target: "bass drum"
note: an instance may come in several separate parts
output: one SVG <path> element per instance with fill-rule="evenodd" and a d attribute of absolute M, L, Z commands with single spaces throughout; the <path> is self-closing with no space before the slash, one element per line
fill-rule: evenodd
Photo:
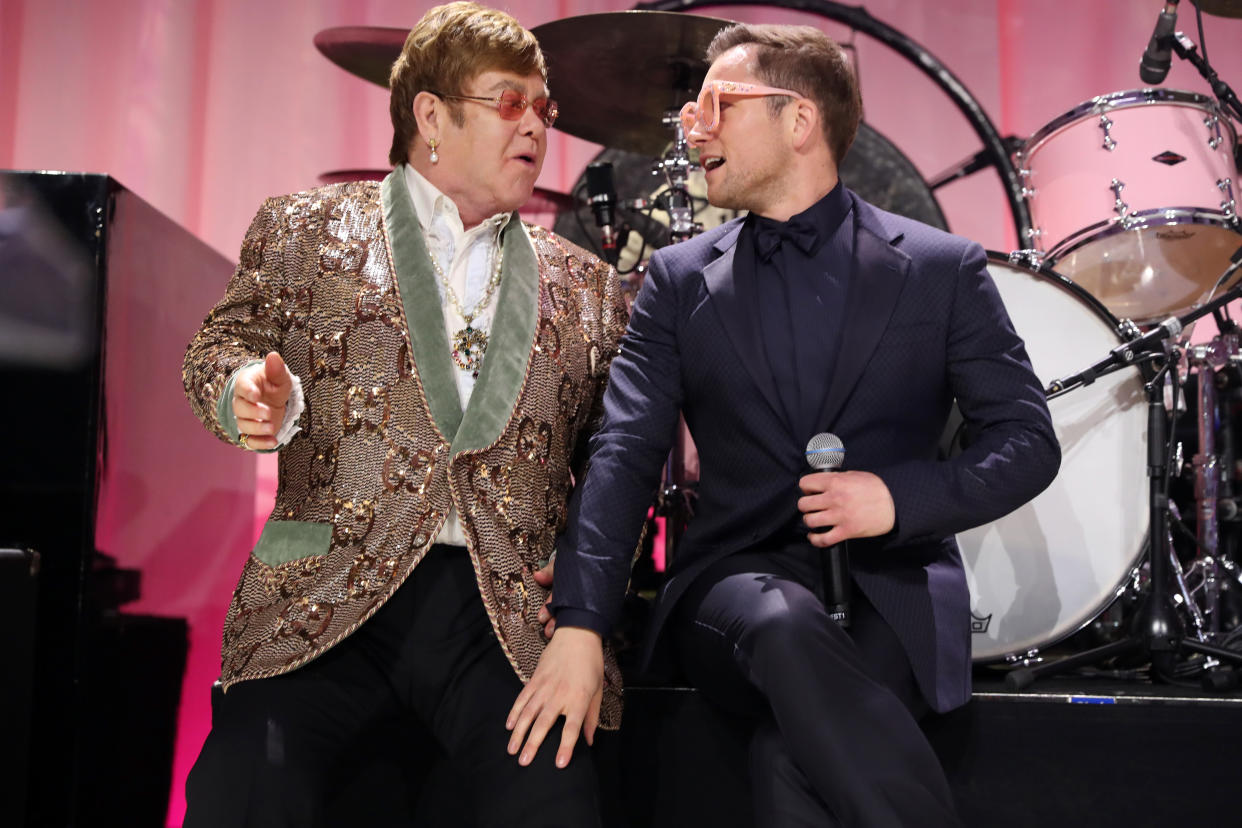
<path fill-rule="evenodd" d="M 975 662 L 1017 659 L 1054 643 L 1086 626 L 1113 601 L 1141 557 L 1149 524 L 1146 467 L 1147 400 L 1138 370 L 1126 367 L 1048 402 L 1063 456 L 1059 473 L 1049 488 L 1025 506 L 996 521 L 958 535 L 971 594 L 972 655 Z M 1003 254 L 989 253 L 989 270 L 1018 334 L 1024 339 L 1035 373 L 1044 385 L 1098 361 L 1121 342 L 1116 319 L 1097 300 L 1055 271 L 1014 265 Z"/>

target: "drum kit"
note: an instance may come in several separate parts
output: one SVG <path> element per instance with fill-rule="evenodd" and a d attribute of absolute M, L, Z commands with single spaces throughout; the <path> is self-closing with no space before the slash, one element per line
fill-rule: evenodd
<path fill-rule="evenodd" d="M 1058 477 L 1044 493 L 1006 517 L 958 535 L 972 595 L 971 635 L 975 664 L 1002 666 L 1023 685 L 1039 674 L 1142 650 L 1160 674 L 1207 670 L 1242 657 L 1227 649 L 1242 633 L 1242 508 L 1242 331 L 1228 315 L 1227 303 L 1242 295 L 1234 275 L 1242 256 L 1242 224 L 1237 209 L 1239 147 L 1234 121 L 1242 122 L 1239 101 L 1179 31 L 1167 46 L 1208 78 L 1215 95 L 1148 87 L 1103 94 L 1074 107 L 1024 140 L 1004 139 L 1004 164 L 1017 173 L 1029 226 L 1018 223 L 1028 247 L 1013 254 L 988 253 L 988 269 L 1047 394 L 1064 459 Z M 568 195 L 536 191 L 555 216 L 554 230 L 585 246 L 599 248 L 637 287 L 649 249 L 681 240 L 734 216 L 708 206 L 695 152 L 687 144 L 676 112 L 697 93 L 707 68 L 703 55 L 711 38 L 731 21 L 679 12 L 648 10 L 581 15 L 533 28 L 547 58 L 551 83 L 562 109 L 557 128 L 605 147 Z M 864 200 L 943 228 L 946 223 L 930 188 L 908 159 L 865 123 L 840 175 Z M 333 63 L 382 86 L 405 38 L 405 30 L 345 26 L 320 32 L 314 42 Z M 663 555 L 667 563 L 691 507 L 696 471 L 692 444 L 683 436 L 669 461 L 659 509 L 667 517 Z M 1110 642 L 1100 650 L 1048 661 L 1049 649 L 1088 638 Z M 1231 0 L 1202 1 L 1203 11 L 1242 18 L 1242 6 Z M 1218 329 L 1207 341 L 1191 340 L 1192 323 L 1211 313 Z M 943 443 L 947 455 L 958 450 L 968 428 L 954 424 Z M 1169 650 L 1196 654 L 1175 664 Z"/>
<path fill-rule="evenodd" d="M 972 589 L 972 652 L 977 663 L 1018 667 L 1006 677 L 1010 687 L 1023 687 L 1038 677 L 1141 650 L 1162 678 L 1212 670 L 1242 658 L 1223 647 L 1241 636 L 1242 574 L 1236 563 L 1241 468 L 1233 454 L 1237 407 L 1231 392 L 1242 361 L 1238 329 L 1226 306 L 1242 294 L 1233 277 L 1242 258 L 1242 228 L 1235 199 L 1239 145 L 1231 118 L 1242 121 L 1237 96 L 1216 78 L 1217 97 L 1149 87 L 1097 96 L 1048 123 L 1020 145 L 1015 155 L 1034 226 L 1027 235 L 1032 247 L 1007 256 L 990 254 L 989 269 L 1046 391 L 1064 457 L 1059 476 L 1047 490 L 1025 506 L 998 521 L 958 535 Z M 1114 640 L 1097 649 L 1045 663 L 1043 651 L 1082 630 Z M 1208 342 L 1192 343 L 1193 321 L 1212 313 L 1217 332 Z M 1173 51 L 1211 73 L 1183 35 Z M 1182 451 L 1186 444 L 1198 447 L 1187 464 Z M 1195 425 L 1189 434 L 1177 426 L 1189 418 Z M 1177 494 L 1194 512 L 1183 517 Z M 1195 389 L 1194 400 L 1183 400 L 1182 389 Z M 1104 359 L 1083 365 L 1092 353 Z"/>

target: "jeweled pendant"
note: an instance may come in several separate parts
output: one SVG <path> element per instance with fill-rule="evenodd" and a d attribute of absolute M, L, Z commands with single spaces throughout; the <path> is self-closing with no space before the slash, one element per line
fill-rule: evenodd
<path fill-rule="evenodd" d="M 471 371 L 476 380 L 488 342 L 488 338 L 485 332 L 468 325 L 464 328 L 459 330 L 454 334 L 452 356 L 454 363 L 461 369 Z"/>

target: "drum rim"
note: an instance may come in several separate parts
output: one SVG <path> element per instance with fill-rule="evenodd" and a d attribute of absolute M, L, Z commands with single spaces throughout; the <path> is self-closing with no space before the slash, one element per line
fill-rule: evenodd
<path fill-rule="evenodd" d="M 1217 226 L 1238 235 L 1242 243 L 1242 223 L 1237 216 L 1231 217 L 1222 211 L 1188 207 L 1184 208 L 1160 208 L 1132 213 L 1130 218 L 1139 217 L 1125 227 L 1121 226 L 1121 219 L 1114 217 L 1075 232 L 1061 241 L 1045 255 L 1045 261 L 1054 266 L 1062 259 L 1091 243 L 1124 233 L 1155 228 L 1192 225 L 1205 226 Z M 1193 302 L 1185 307 L 1152 316 L 1134 317 L 1133 321 L 1141 325 L 1160 320 L 1172 314 L 1177 316 L 1194 306 Z M 1174 216 L 1180 220 L 1173 221 Z"/>
<path fill-rule="evenodd" d="M 1209 111 L 1216 115 L 1222 128 L 1227 130 L 1232 138 L 1229 146 L 1237 143 L 1237 134 L 1231 120 L 1223 114 L 1216 98 L 1187 90 L 1152 88 L 1141 88 L 1120 91 L 1098 96 L 1083 102 L 1045 124 L 1033 133 L 1016 154 L 1017 158 L 1024 159 L 1031 157 L 1045 141 L 1071 124 L 1093 114 L 1101 114 L 1114 110 L 1158 104 L 1169 104 Z"/>
<path fill-rule="evenodd" d="M 1095 296 L 1067 276 L 1054 269 L 1052 261 L 1043 258 L 1033 266 L 1013 259 L 1025 252 L 1018 251 L 1008 254 L 993 250 L 986 250 L 988 263 L 997 262 L 1045 278 L 1058 288 L 1071 294 L 1091 308 L 1103 321 L 1107 323 L 1117 336 L 1119 343 L 1124 341 L 1120 319 L 1114 314 Z"/>
<path fill-rule="evenodd" d="M 1050 265 L 1089 242 L 1094 240 L 1136 230 L 1146 230 L 1154 227 L 1190 225 L 1216 225 L 1242 236 L 1242 223 L 1236 215 L 1209 208 L 1195 207 L 1163 207 L 1131 212 L 1125 222 L 1118 216 L 1112 216 L 1105 220 L 1075 231 L 1058 242 L 1045 253 L 1045 259 Z"/>
<path fill-rule="evenodd" d="M 1001 663 L 1012 664 L 1021 659 L 1035 656 L 1081 632 L 1097 620 L 1097 618 L 1127 593 L 1134 578 L 1136 572 L 1140 570 L 1150 542 L 1150 526 L 1139 549 L 1139 551 L 1121 579 L 1088 614 L 1087 618 L 1081 623 L 1064 632 L 1027 647 L 1020 647 L 1001 653 L 975 656 L 972 636 L 971 658 L 972 664 L 985 665 Z"/>

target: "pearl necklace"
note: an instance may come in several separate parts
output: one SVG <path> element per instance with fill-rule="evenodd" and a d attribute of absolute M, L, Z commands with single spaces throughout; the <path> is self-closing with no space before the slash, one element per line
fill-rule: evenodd
<path fill-rule="evenodd" d="M 498 238 L 493 250 L 493 270 L 480 299 L 468 313 L 463 309 L 449 280 L 439 264 L 435 255 L 428 251 L 431 261 L 451 306 L 466 323 L 465 327 L 455 332 L 452 338 L 452 359 L 460 369 L 471 371 L 472 378 L 477 379 L 488 343 L 488 332 L 472 326 L 473 320 L 489 303 L 500 282 L 503 263 L 503 252 Z"/>

